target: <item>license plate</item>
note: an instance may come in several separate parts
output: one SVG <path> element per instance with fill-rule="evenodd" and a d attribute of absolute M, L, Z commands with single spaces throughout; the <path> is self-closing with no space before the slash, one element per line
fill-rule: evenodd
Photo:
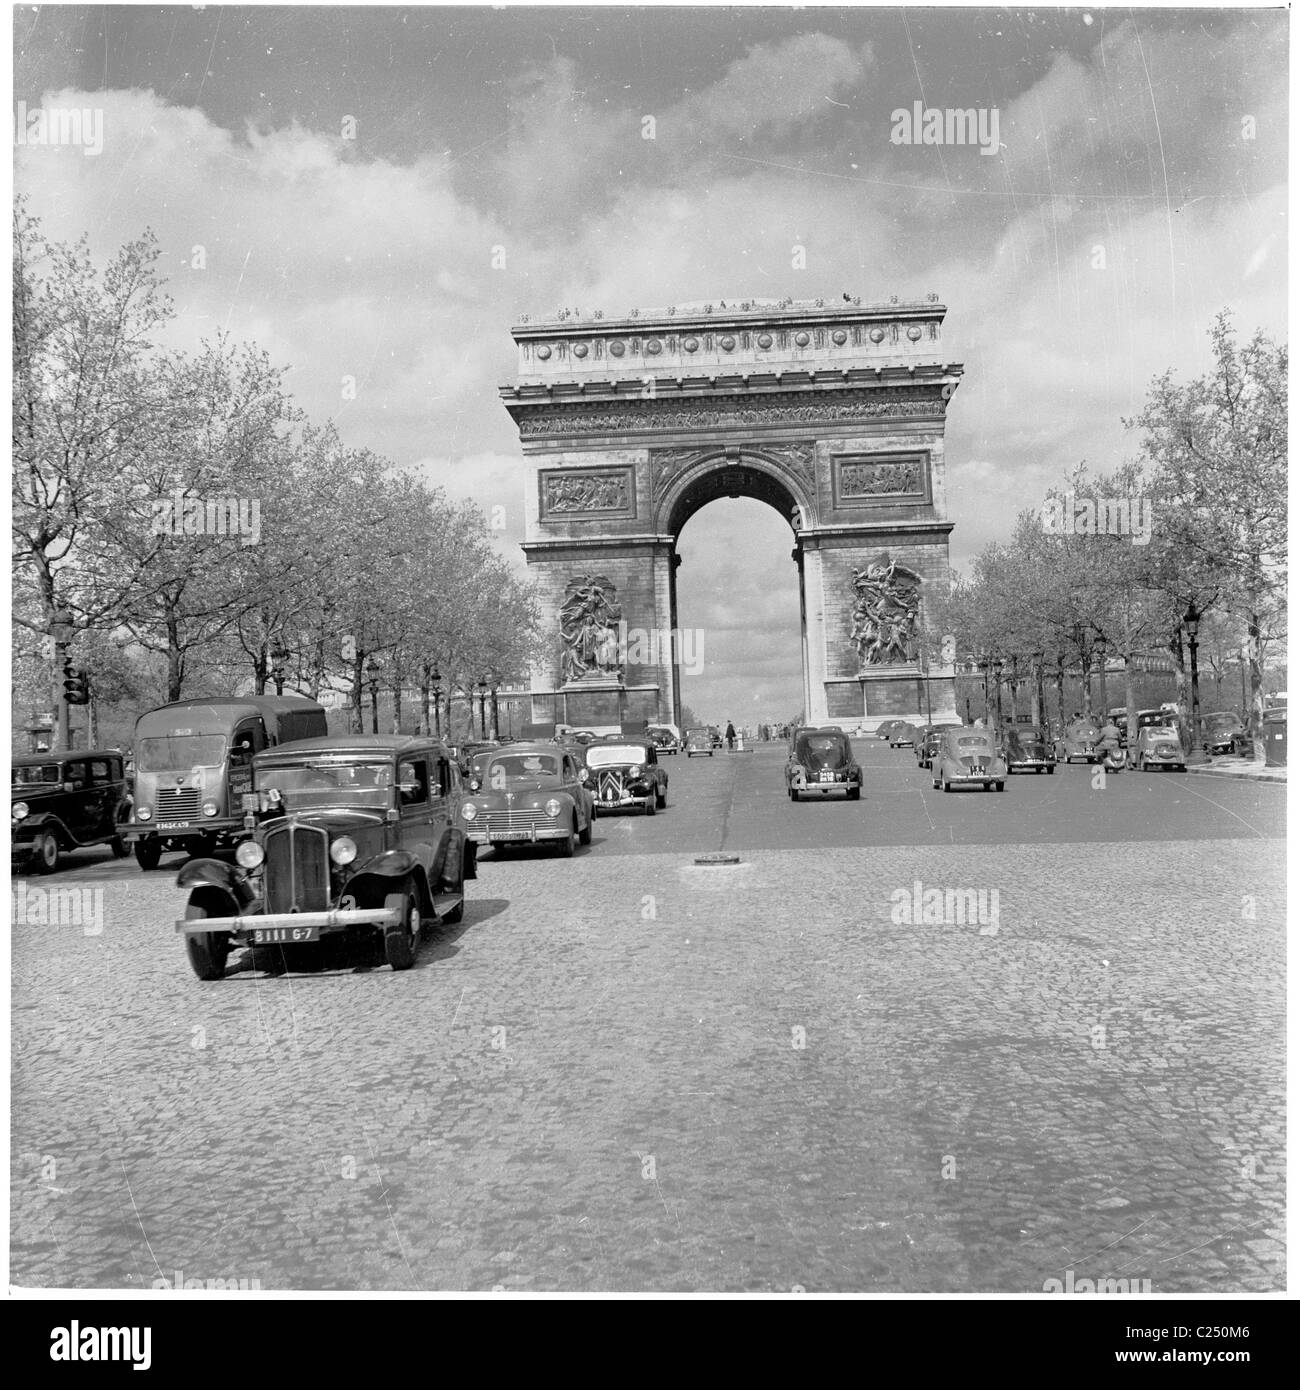
<path fill-rule="evenodd" d="M 524 830 L 512 830 L 493 833 L 491 837 L 492 841 L 511 841 L 528 840 L 533 838 L 531 832 Z"/>
<path fill-rule="evenodd" d="M 835 775 L 833 772 L 826 770 L 822 770 L 820 774 L 820 781 L 823 783 L 833 783 L 835 780 Z"/>
<path fill-rule="evenodd" d="M 186 821 L 179 821 L 175 822 L 157 822 L 155 827 L 159 830 L 165 830 L 187 828 L 192 824 Z"/>
<path fill-rule="evenodd" d="M 253 945 L 314 942 L 319 940 L 319 928 L 314 926 L 308 927 L 290 927 L 254 928 L 252 932 Z"/>

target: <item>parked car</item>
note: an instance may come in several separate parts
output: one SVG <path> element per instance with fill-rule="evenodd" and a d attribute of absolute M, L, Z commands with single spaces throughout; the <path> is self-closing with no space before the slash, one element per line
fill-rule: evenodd
<path fill-rule="evenodd" d="M 243 795 L 245 838 L 235 849 L 235 865 L 207 857 L 184 865 L 176 882 L 191 891 L 183 919 L 175 925 L 184 936 L 191 967 L 202 980 L 222 979 L 230 950 L 245 946 L 311 947 L 332 935 L 377 936 L 394 971 L 411 968 L 426 925 L 458 922 L 463 915 L 465 882 L 476 877 L 476 851 L 462 827 L 460 775 L 447 747 L 431 739 L 388 735 L 311 738 L 266 750 L 252 760 L 252 789 Z"/>
<path fill-rule="evenodd" d="M 1186 756 L 1177 729 L 1164 724 L 1152 724 L 1141 729 L 1136 740 L 1127 751 L 1128 762 L 1139 771 L 1146 771 L 1156 767 L 1165 768 L 1173 767 L 1180 771 L 1186 771 Z"/>
<path fill-rule="evenodd" d="M 593 796 L 593 814 L 607 814 L 640 806 L 646 815 L 654 815 L 657 810 L 667 808 L 668 773 L 658 762 L 656 745 L 651 739 L 617 736 L 611 736 L 590 746 L 587 751 L 587 783 Z"/>
<path fill-rule="evenodd" d="M 686 730 L 685 747 L 688 759 L 698 754 L 712 756 L 714 747 L 711 734 L 708 728 L 699 727 Z"/>
<path fill-rule="evenodd" d="M 924 726 L 919 732 L 914 744 L 919 767 L 930 768 L 937 750 L 939 739 L 945 729 L 965 727 L 959 723 L 946 722 Z M 990 729 L 990 736 L 996 737 Z"/>
<path fill-rule="evenodd" d="M 716 749 L 721 748 L 724 742 L 723 736 L 718 726 L 709 725 L 708 730 L 711 741 L 711 746 Z"/>
<path fill-rule="evenodd" d="M 469 793 L 464 799 L 461 814 L 468 837 L 477 844 L 496 847 L 553 843 L 562 857 L 573 857 L 576 845 L 592 843 L 592 801 L 573 751 L 557 742 L 518 744 L 479 755 L 472 767 Z"/>
<path fill-rule="evenodd" d="M 1202 716 L 1203 738 L 1212 754 L 1228 754 L 1238 750 L 1245 739 L 1246 731 L 1243 721 L 1237 713 L 1230 711 L 1210 712 Z"/>
<path fill-rule="evenodd" d="M 651 724 L 646 727 L 646 735 L 654 741 L 661 756 L 677 754 L 681 743 L 681 737 L 680 732 L 675 725 L 661 725 Z"/>
<path fill-rule="evenodd" d="M 894 730 L 905 721 L 897 719 L 890 719 L 882 722 L 876 729 L 875 734 L 878 739 L 885 740 L 890 739 Z"/>
<path fill-rule="evenodd" d="M 895 722 L 895 727 L 889 738 L 890 748 L 913 747 L 917 735 L 917 727 L 908 721 L 900 720 Z"/>
<path fill-rule="evenodd" d="M 61 851 L 106 844 L 117 859 L 130 853 L 122 833 L 130 804 L 122 754 L 113 751 L 62 751 L 13 758 L 11 772 L 11 865 L 15 868 L 33 866 L 41 873 L 54 873 Z"/>
<path fill-rule="evenodd" d="M 948 793 L 956 786 L 979 786 L 999 792 L 1003 791 L 1009 767 L 993 730 L 964 726 L 945 728 L 941 733 L 932 763 L 932 785 Z"/>
<path fill-rule="evenodd" d="M 1043 727 L 1030 725 L 1017 725 L 1007 729 L 1003 747 L 1008 773 L 1026 771 L 1055 773 L 1055 757 L 1052 743 Z"/>
<path fill-rule="evenodd" d="M 1056 743 L 1057 760 L 1069 763 L 1077 759 L 1089 763 L 1100 762 L 1102 755 L 1097 748 L 1101 735 L 1101 727 L 1094 718 L 1086 716 L 1068 722 L 1062 735 Z"/>
<path fill-rule="evenodd" d="M 203 856 L 234 847 L 245 835 L 240 798 L 250 789 L 252 761 L 263 749 L 327 734 L 326 713 L 320 704 L 299 696 L 248 696 L 180 701 L 144 713 L 136 722 L 134 746 L 134 805 L 123 833 L 143 871 L 155 869 L 165 849 Z"/>
<path fill-rule="evenodd" d="M 786 787 L 791 801 L 798 801 L 805 794 L 827 795 L 833 793 L 844 793 L 847 799 L 855 801 L 861 798 L 862 771 L 854 756 L 849 738 L 841 729 L 829 727 L 812 728 L 802 727 L 795 735 L 785 770 Z"/>

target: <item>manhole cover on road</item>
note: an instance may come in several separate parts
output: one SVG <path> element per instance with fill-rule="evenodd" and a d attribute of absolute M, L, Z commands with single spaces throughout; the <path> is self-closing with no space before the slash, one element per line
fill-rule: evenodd
<path fill-rule="evenodd" d="M 738 854 L 730 854 L 721 852 L 695 856 L 694 861 L 695 865 L 714 866 L 736 865 L 740 863 L 740 858 Z"/>

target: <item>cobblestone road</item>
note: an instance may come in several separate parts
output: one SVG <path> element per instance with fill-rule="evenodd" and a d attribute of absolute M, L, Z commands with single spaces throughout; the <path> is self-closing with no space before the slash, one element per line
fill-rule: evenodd
<path fill-rule="evenodd" d="M 170 926 L 184 901 L 171 879 L 96 858 L 26 888 L 101 888 L 103 923 L 51 926 L 23 920 L 14 925 L 11 1281 L 18 1286 L 148 1288 L 160 1278 L 257 1279 L 263 1288 L 1042 1291 L 1048 1279 L 1149 1279 L 1151 1292 L 1265 1290 L 1283 1287 L 1284 892 L 1281 790 L 1256 784 L 1190 789 L 1187 778 L 1124 776 L 1095 793 L 1084 768 L 1018 780 L 1002 796 L 941 796 L 907 754 L 870 746 L 863 803 L 793 806 L 783 797 L 778 750 L 675 766 L 667 815 L 597 821 L 597 846 L 573 859 L 485 856 L 462 925 L 434 935 L 412 973 L 394 974 L 366 954 L 332 956 L 320 970 L 276 976 L 239 957 L 225 982 L 195 981 Z M 985 892 L 977 921 L 926 922 L 931 888 Z M 695 867 L 693 853 L 725 846 L 741 853 L 736 867 Z"/>

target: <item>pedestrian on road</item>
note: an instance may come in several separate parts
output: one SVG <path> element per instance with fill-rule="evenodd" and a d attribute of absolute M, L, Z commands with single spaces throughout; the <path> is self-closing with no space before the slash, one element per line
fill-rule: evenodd
<path fill-rule="evenodd" d="M 733 751 L 736 737 L 734 726 L 732 722 L 728 720 L 726 728 L 725 735 L 728 751 Z"/>

